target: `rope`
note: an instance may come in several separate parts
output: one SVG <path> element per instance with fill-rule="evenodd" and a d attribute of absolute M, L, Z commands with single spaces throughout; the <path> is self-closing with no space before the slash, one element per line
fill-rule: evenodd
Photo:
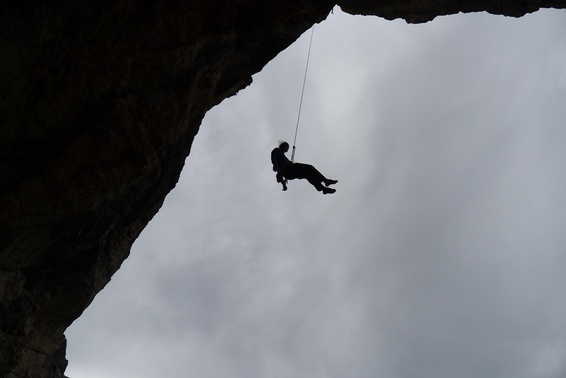
<path fill-rule="evenodd" d="M 298 113 L 295 133 L 292 150 L 291 161 L 294 162 L 295 153 L 296 149 L 296 143 L 298 131 L 301 112 L 306 82 L 309 63 L 312 43 L 314 31 L 314 24 L 311 29 L 311 33 L 308 52 L 302 88 Z"/>

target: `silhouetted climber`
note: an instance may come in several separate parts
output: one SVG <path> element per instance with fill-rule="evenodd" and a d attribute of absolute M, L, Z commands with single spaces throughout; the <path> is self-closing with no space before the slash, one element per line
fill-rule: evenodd
<path fill-rule="evenodd" d="M 301 179 L 306 179 L 319 191 L 321 191 L 325 194 L 333 193 L 337 190 L 327 187 L 338 182 L 337 180 L 328 179 L 319 172 L 316 168 L 311 165 L 293 162 L 288 159 L 285 154 L 289 149 L 289 144 L 286 142 L 281 142 L 279 146 L 271 151 L 271 160 L 273 164 L 273 170 L 278 173 L 276 175 L 277 182 L 281 183 L 284 191 L 287 190 L 286 180 Z"/>

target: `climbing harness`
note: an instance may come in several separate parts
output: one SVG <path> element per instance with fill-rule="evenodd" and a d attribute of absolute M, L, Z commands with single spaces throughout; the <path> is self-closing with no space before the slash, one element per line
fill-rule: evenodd
<path fill-rule="evenodd" d="M 301 112 L 306 82 L 309 63 L 312 43 L 314 31 L 314 24 L 311 29 L 311 33 L 308 52 L 303 82 L 298 113 L 296 126 L 295 133 L 292 150 L 291 158 L 291 162 L 294 162 L 295 153 L 296 149 L 296 143 L 299 126 Z"/>

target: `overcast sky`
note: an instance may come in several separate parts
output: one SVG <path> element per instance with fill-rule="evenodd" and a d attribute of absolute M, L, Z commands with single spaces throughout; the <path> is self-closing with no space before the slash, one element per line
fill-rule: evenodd
<path fill-rule="evenodd" d="M 310 33 L 305 34 L 254 77 L 254 84 L 207 113 L 179 182 L 160 211 L 134 245 L 130 258 L 89 308 L 67 331 L 69 367 L 66 374 L 72 378 L 222 378 L 479 378 L 564 378 L 566 369 L 566 10 L 541 11 L 518 19 L 480 13 L 442 17 L 422 25 L 344 14 L 337 7 L 324 23 L 316 25 L 297 141 L 297 161 L 313 164 L 326 176 L 339 180 L 336 194 L 322 195 L 305 181 L 291 181 L 287 193 L 276 183 L 268 156 L 279 140 L 293 141 Z"/>

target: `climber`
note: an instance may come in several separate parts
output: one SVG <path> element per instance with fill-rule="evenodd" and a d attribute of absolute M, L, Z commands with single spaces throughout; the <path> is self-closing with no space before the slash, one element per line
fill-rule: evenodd
<path fill-rule="evenodd" d="M 307 179 L 318 191 L 322 191 L 325 194 L 330 194 L 335 192 L 337 190 L 327 187 L 338 182 L 337 180 L 326 179 L 316 168 L 311 165 L 293 162 L 288 159 L 285 154 L 289 149 L 289 144 L 286 142 L 281 142 L 278 147 L 272 150 L 271 155 L 271 159 L 273 166 L 273 170 L 278 173 L 276 175 L 277 182 L 282 184 L 283 188 L 283 192 L 287 190 L 286 180 L 301 179 Z"/>

